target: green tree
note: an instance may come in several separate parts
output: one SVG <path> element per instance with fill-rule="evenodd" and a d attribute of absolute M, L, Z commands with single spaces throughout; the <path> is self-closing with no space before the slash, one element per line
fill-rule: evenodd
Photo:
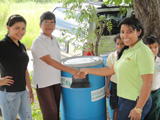
<path fill-rule="evenodd" d="M 140 20 L 144 27 L 144 34 L 145 32 L 144 37 L 146 37 L 152 35 L 157 36 L 155 37 L 159 38 L 159 42 L 160 40 L 160 31 L 159 33 L 160 27 L 160 0 L 111 0 L 104 3 L 109 4 L 111 4 L 115 2 L 117 5 L 117 3 L 120 4 L 123 2 L 131 4 L 133 4 L 134 12 L 136 17 Z"/>
<path fill-rule="evenodd" d="M 155 1 L 149 0 L 145 0 L 141 1 L 137 0 L 133 0 L 134 12 L 135 10 L 135 16 L 140 20 L 144 27 L 144 33 L 145 33 L 144 37 L 146 37 L 152 35 L 156 36 L 159 40 L 160 42 L 160 32 L 159 33 L 160 27 L 160 0 L 153 0 Z"/>
<path fill-rule="evenodd" d="M 78 24 L 79 24 L 77 29 L 76 38 L 75 38 L 76 40 L 82 42 L 83 44 L 85 40 L 89 40 L 86 42 L 90 42 L 94 43 L 95 49 L 95 55 L 99 55 L 100 53 L 98 49 L 100 48 L 99 45 L 101 38 L 101 37 L 103 33 L 105 28 L 107 27 L 107 29 L 109 32 L 110 33 L 112 29 L 112 23 L 109 19 L 108 21 L 105 16 L 101 15 L 98 16 L 96 10 L 96 8 L 91 4 L 83 4 L 87 1 L 85 0 L 75 0 L 69 1 L 71 0 L 64 0 L 66 1 L 62 1 L 65 8 L 69 8 L 70 9 L 66 9 L 67 19 L 73 18 L 77 20 Z M 87 26 L 92 24 L 94 23 L 96 24 L 96 28 L 98 28 L 99 29 L 95 29 L 95 27 L 91 28 Z M 92 44 L 89 43 L 83 47 L 89 47 L 91 49 L 90 47 L 92 47 Z M 76 12 L 78 8 L 79 14 L 77 14 L 79 15 L 75 14 L 75 10 Z M 73 37 L 72 41 L 74 39 Z M 122 7 L 121 10 L 122 12 Z M 117 3 L 116 5 L 118 5 Z M 79 47 L 78 45 L 77 47 Z M 76 44 L 75 45 L 76 47 Z"/>
<path fill-rule="evenodd" d="M 105 27 L 106 26 L 108 25 L 108 28 L 113 28 L 112 27 L 112 24 L 110 24 L 110 21 L 106 21 L 106 18 L 103 16 L 101 16 L 97 17 L 97 15 L 96 10 L 94 6 L 90 4 L 86 4 L 84 8 L 83 2 L 84 4 L 85 0 L 77 0 L 69 1 L 71 0 L 67 0 L 63 1 L 64 8 L 69 8 L 71 9 L 66 9 L 67 17 L 66 19 L 72 18 L 76 19 L 79 25 L 78 26 L 76 34 L 76 40 L 82 42 L 83 44 L 85 40 L 90 40 L 86 42 L 93 42 L 95 47 L 95 55 L 98 55 L 98 50 L 99 42 Z M 96 23 L 96 26 L 100 27 L 98 28 L 100 29 L 92 30 L 91 29 L 91 28 L 86 27 L 90 24 L 91 24 Z M 91 50 L 92 44 L 88 43 L 85 47 L 89 47 Z M 75 15 L 75 10 L 77 10 L 77 8 L 79 12 L 78 16 L 76 13 Z M 96 41 L 95 39 L 96 37 Z M 76 46 L 76 44 L 74 45 Z M 79 49 L 81 48 L 77 48 Z M 70 6 L 72 7 L 69 7 Z M 78 47 L 80 46 L 77 46 Z"/>
<path fill-rule="evenodd" d="M 155 1 L 149 0 L 109 0 L 108 0 L 104 2 L 106 5 L 111 4 L 119 5 L 123 3 L 130 4 L 134 9 L 135 16 L 140 20 L 144 27 L 144 33 L 145 33 L 144 37 L 146 37 L 152 35 L 156 36 L 160 41 L 160 31 L 159 33 L 160 27 L 160 5 L 160 0 L 153 0 Z M 77 0 L 69 1 L 71 0 L 67 0 L 63 1 L 64 6 L 66 7 L 72 4 L 72 8 L 67 11 L 69 16 L 67 17 L 69 18 L 73 17 L 77 19 L 80 26 L 82 24 L 84 20 L 85 19 L 89 21 L 89 23 L 96 22 L 96 25 L 100 27 L 101 28 L 97 30 L 92 33 L 87 33 L 88 29 L 87 28 L 83 29 L 85 27 L 82 27 L 78 30 L 79 34 L 80 34 L 84 33 L 85 35 L 84 39 L 88 39 L 87 40 L 94 38 L 92 37 L 96 37 L 95 46 L 95 52 L 97 56 L 98 54 L 98 49 L 99 41 L 101 37 L 104 26 L 106 26 L 108 21 L 105 21 L 105 18 L 96 16 L 95 8 L 91 6 L 88 6 L 87 9 L 83 9 L 81 4 L 87 0 Z M 81 15 L 79 16 L 74 16 L 75 9 L 78 7 L 80 10 Z M 108 23 L 108 29 L 110 29 L 112 25 L 111 25 Z M 102 0 L 97 0 L 100 1 L 104 1 Z M 84 25 L 85 26 L 86 28 L 86 25 Z M 81 31 L 84 30 L 83 32 Z M 94 34 L 95 33 L 97 34 Z"/>
<path fill-rule="evenodd" d="M 160 42 L 160 31 L 159 33 L 160 27 L 160 0 L 123 0 L 125 1 L 119 0 L 112 0 L 110 1 L 105 2 L 106 4 L 115 2 L 116 3 L 121 4 L 123 2 L 133 4 L 134 12 L 136 17 L 140 20 L 143 25 L 144 29 L 144 36 L 143 36 L 144 38 L 148 36 L 153 35 L 157 37 Z M 160 56 L 160 51 L 159 54 Z"/>

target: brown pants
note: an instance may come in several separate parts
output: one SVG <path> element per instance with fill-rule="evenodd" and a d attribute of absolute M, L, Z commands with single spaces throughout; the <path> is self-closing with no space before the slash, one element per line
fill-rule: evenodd
<path fill-rule="evenodd" d="M 59 120 L 59 112 L 60 102 L 61 88 L 60 84 L 57 84 L 55 85 L 43 88 L 38 88 L 38 86 L 36 90 L 39 102 L 42 114 L 43 114 L 43 120 Z"/>

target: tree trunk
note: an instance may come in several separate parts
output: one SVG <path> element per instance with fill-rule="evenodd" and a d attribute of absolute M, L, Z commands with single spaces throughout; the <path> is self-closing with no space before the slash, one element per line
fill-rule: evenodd
<path fill-rule="evenodd" d="M 95 55 L 98 56 L 99 55 L 98 50 L 100 40 L 103 33 L 105 27 L 107 23 L 107 21 L 102 21 L 104 22 L 100 21 L 99 24 L 100 29 L 99 27 L 100 31 L 97 31 L 95 32 L 96 36 L 95 51 Z"/>
<path fill-rule="evenodd" d="M 160 0 L 133 0 L 133 5 L 135 13 L 135 15 L 141 22 L 144 28 L 144 38 L 148 36 L 152 35 L 156 36 L 159 40 L 160 42 Z"/>
<path fill-rule="evenodd" d="M 103 2 L 103 0 L 98 0 L 99 2 Z"/>

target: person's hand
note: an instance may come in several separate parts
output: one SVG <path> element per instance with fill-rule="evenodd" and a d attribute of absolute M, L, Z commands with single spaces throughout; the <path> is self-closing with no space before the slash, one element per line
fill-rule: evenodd
<path fill-rule="evenodd" d="M 71 73 L 74 77 L 76 79 L 80 79 L 85 78 L 83 74 L 78 75 L 80 71 L 79 69 L 73 69 Z"/>
<path fill-rule="evenodd" d="M 14 77 L 10 76 L 6 76 L 2 78 L 0 78 L 0 86 L 7 85 L 7 86 L 11 86 L 11 84 L 14 84 L 14 80 L 11 79 Z"/>
<path fill-rule="evenodd" d="M 88 73 L 87 70 L 87 68 L 82 68 L 84 69 L 80 69 L 78 73 L 76 73 L 78 74 L 73 77 L 76 79 L 81 79 L 85 78 Z"/>
<path fill-rule="evenodd" d="M 74 69 L 72 73 L 70 73 L 74 76 L 77 76 L 79 72 L 79 69 Z"/>
<path fill-rule="evenodd" d="M 110 95 L 111 96 L 109 88 L 108 87 L 106 93 L 106 97 L 108 100 Z"/>
<path fill-rule="evenodd" d="M 141 113 L 138 113 L 135 109 L 134 107 L 130 112 L 129 114 L 130 120 L 140 120 L 141 118 Z"/>
<path fill-rule="evenodd" d="M 78 75 L 82 74 L 86 76 L 88 73 L 88 68 L 83 68 L 82 70 L 81 68 L 78 74 Z"/>
<path fill-rule="evenodd" d="M 77 74 L 75 75 L 74 76 L 75 79 L 84 79 L 86 76 L 83 71 L 79 70 Z"/>
<path fill-rule="evenodd" d="M 34 98 L 32 90 L 30 90 L 29 93 L 30 98 L 30 102 L 33 103 L 34 102 Z"/>

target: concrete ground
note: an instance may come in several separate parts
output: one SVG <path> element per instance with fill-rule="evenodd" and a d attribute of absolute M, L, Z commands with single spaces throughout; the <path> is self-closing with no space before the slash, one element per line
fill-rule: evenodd
<path fill-rule="evenodd" d="M 27 51 L 27 53 L 29 57 L 28 69 L 29 73 L 31 71 L 33 71 L 33 58 L 31 52 L 32 51 Z"/>

